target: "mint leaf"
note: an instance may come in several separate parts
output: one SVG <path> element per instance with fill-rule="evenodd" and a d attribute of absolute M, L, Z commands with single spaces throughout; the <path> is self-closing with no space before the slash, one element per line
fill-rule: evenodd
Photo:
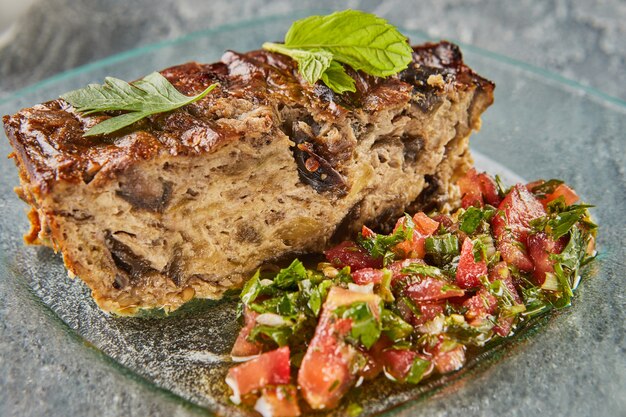
<path fill-rule="evenodd" d="M 566 206 L 562 196 L 548 203 L 549 215 L 534 219 L 529 223 L 535 232 L 541 231 L 545 231 L 550 233 L 554 239 L 558 239 L 568 233 L 576 224 L 585 220 L 588 216 L 588 209 L 594 206 L 582 204 Z M 591 223 L 588 226 L 595 228 L 595 224 Z"/>
<path fill-rule="evenodd" d="M 262 48 L 287 55 L 298 61 L 299 71 L 308 82 L 313 83 L 320 79 L 331 89 L 340 94 L 346 91 L 355 91 L 354 83 L 338 63 L 342 63 L 373 76 L 384 77 L 395 74 L 406 68 L 412 59 L 412 50 L 404 36 L 385 20 L 372 14 L 353 10 L 346 10 L 323 16 L 312 16 L 294 22 L 286 35 L 284 44 L 264 43 Z M 326 60 L 330 55 L 331 61 Z"/>
<path fill-rule="evenodd" d="M 83 136 L 91 136 L 111 133 L 130 125 L 150 115 L 171 111 L 201 99 L 216 87 L 214 83 L 198 95 L 189 97 L 181 93 L 164 77 L 157 71 L 132 84 L 119 79 L 106 76 L 104 85 L 91 84 L 86 87 L 63 94 L 61 98 L 71 104 L 77 111 L 86 115 L 108 111 L 127 111 L 128 113 L 110 118 L 89 129 Z"/>
<path fill-rule="evenodd" d="M 354 92 L 356 91 L 355 83 L 354 79 L 347 74 L 343 66 L 336 61 L 332 61 L 328 69 L 322 74 L 321 78 L 324 83 L 325 84 L 334 91 L 340 94 L 347 91 Z"/>
<path fill-rule="evenodd" d="M 562 290 L 562 297 L 554 304 L 558 309 L 569 305 L 573 292 L 577 287 L 579 279 L 579 273 L 580 267 L 586 263 L 587 255 L 586 250 L 590 237 L 587 233 L 583 233 L 579 228 L 575 227 L 571 229 L 569 242 L 560 254 L 551 254 L 549 259 L 557 261 L 554 265 L 555 274 L 558 280 Z"/>
<path fill-rule="evenodd" d="M 494 179 L 496 184 L 497 191 L 500 198 L 504 198 L 508 192 L 509 191 L 500 178 L 497 174 Z"/>
<path fill-rule="evenodd" d="M 327 51 L 321 50 L 310 50 L 289 48 L 284 45 L 271 43 L 267 43 L 262 46 L 268 50 L 286 55 L 297 61 L 299 66 L 299 71 L 305 80 L 311 84 L 313 84 L 321 78 L 324 73 L 331 65 L 333 54 Z"/>
<path fill-rule="evenodd" d="M 406 68 L 412 59 L 412 50 L 408 44 L 406 38 L 393 26 L 383 19 L 372 14 L 354 10 L 346 10 L 333 13 L 326 16 L 312 16 L 294 22 L 285 37 L 285 46 L 301 49 L 315 49 L 322 48 L 332 53 L 335 60 L 372 75 L 382 77 L 392 75 Z"/>

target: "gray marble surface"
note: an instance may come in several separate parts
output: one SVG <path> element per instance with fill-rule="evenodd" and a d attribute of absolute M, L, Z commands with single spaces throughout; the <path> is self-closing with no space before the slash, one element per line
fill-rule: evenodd
<path fill-rule="evenodd" d="M 618 0 L 598 1 L 523 0 L 506 2 L 499 0 L 449 0 L 424 2 L 395 0 L 391 1 L 347 1 L 337 8 L 351 7 L 373 11 L 404 27 L 421 30 L 432 36 L 458 40 L 547 69 L 626 101 L 626 3 Z M 58 324 L 59 320 L 53 312 L 42 306 L 27 285 L 19 282 L 4 282 L 18 298 L 7 297 L 0 291 L 0 317 L 11 317 L 0 324 L 0 416 L 176 416 L 205 415 L 203 411 L 163 394 L 133 375 L 124 373 L 95 349 L 84 349 L 84 341 Z M 133 2 L 110 0 L 47 0 L 37 2 L 2 39 L 0 50 L 0 98 L 9 96 L 12 92 L 60 72 L 134 47 L 239 20 L 309 8 L 332 8 L 335 1 L 302 1 L 296 2 L 261 0 L 242 1 L 204 0 L 160 1 L 141 0 Z M 562 415 L 558 409 L 499 410 L 502 415 L 536 415 L 543 414 Z M 466 415 L 481 415 L 481 408 L 497 402 L 497 392 L 493 398 L 484 398 L 480 404 L 464 401 Z M 624 406 L 619 385 L 606 387 L 607 394 Z M 459 409 L 451 411 L 442 403 L 437 415 L 459 415 Z M 549 403 L 549 392 L 540 392 L 539 405 Z M 615 341 L 617 349 L 623 350 L 623 331 L 622 338 Z M 482 377 L 467 384 L 484 382 L 487 378 Z M 615 368 L 623 370 L 624 364 L 617 363 Z M 525 370 L 537 366 L 529 362 Z M 518 368 L 506 367 L 504 373 Z"/>

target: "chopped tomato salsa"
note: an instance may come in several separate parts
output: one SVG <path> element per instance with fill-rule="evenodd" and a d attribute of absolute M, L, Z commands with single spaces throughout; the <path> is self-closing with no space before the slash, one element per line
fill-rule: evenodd
<path fill-rule="evenodd" d="M 594 257 L 595 227 L 590 218 L 587 205 L 577 204 L 579 196 L 559 180 L 538 181 L 504 190 L 498 179 L 472 169 L 458 182 L 462 197 L 460 209 L 452 213 L 417 214 L 401 216 L 391 234 L 380 234 L 364 225 L 357 239 L 344 242 L 323 252 L 327 261 L 309 269 L 297 259 L 277 273 L 257 272 L 242 289 L 240 309 L 243 325 L 231 353 L 234 359 L 247 361 L 230 369 L 226 380 L 233 390 L 233 401 L 239 403 L 242 397 L 264 416 L 296 416 L 300 414 L 299 401 L 312 410 L 335 409 L 350 389 L 365 381 L 384 376 L 398 383 L 417 384 L 428 378 L 457 371 L 465 365 L 468 352 L 475 352 L 492 339 L 509 337 L 536 315 L 569 305 L 579 280 L 580 269 Z"/>

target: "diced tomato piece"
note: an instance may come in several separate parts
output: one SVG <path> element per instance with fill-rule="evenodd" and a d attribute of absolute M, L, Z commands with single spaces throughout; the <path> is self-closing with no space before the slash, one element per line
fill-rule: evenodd
<path fill-rule="evenodd" d="M 533 264 L 524 247 L 521 242 L 504 239 L 497 244 L 497 247 L 500 252 L 503 259 L 509 264 L 516 267 L 522 271 L 529 272 L 533 270 Z"/>
<path fill-rule="evenodd" d="M 495 280 L 499 280 L 503 282 L 513 297 L 517 304 L 523 303 L 515 286 L 509 269 L 506 262 L 502 261 L 494 265 L 489 274 L 489 281 L 494 282 Z"/>
<path fill-rule="evenodd" d="M 375 236 L 376 234 L 374 231 L 367 227 L 368 226 L 363 225 L 362 228 L 361 235 L 365 238 L 371 238 Z"/>
<path fill-rule="evenodd" d="M 264 387 L 259 398 L 253 408 L 260 413 L 264 417 L 295 417 L 300 416 L 300 411 L 297 399 L 297 390 L 295 386 L 291 385 L 282 385 L 278 386 Z"/>
<path fill-rule="evenodd" d="M 432 219 L 442 225 L 446 228 L 448 228 L 454 224 L 454 221 L 451 219 L 449 215 L 439 213 L 432 216 Z"/>
<path fill-rule="evenodd" d="M 392 273 L 392 280 L 397 280 L 408 276 L 411 274 L 405 274 L 401 271 L 412 264 L 417 264 L 424 265 L 426 264 L 423 259 L 417 258 L 408 258 L 398 261 L 396 261 L 388 265 L 387 267 Z"/>
<path fill-rule="evenodd" d="M 444 313 L 445 306 L 444 302 L 433 302 L 429 303 L 420 303 L 418 307 L 420 311 L 420 316 L 415 318 L 412 323 L 414 326 L 418 326 L 432 320 L 439 315 Z"/>
<path fill-rule="evenodd" d="M 304 398 L 313 409 L 333 408 L 354 383 L 356 377 L 350 371 L 350 366 L 355 356 L 355 350 L 340 339 L 335 333 L 332 322 L 327 318 L 322 318 L 316 330 L 315 335 L 303 359 L 298 375 L 298 381 Z"/>
<path fill-rule="evenodd" d="M 439 226 L 439 222 L 429 217 L 423 212 L 417 212 L 413 217 L 413 219 L 415 226 L 414 230 L 421 234 L 423 236 L 430 236 L 438 230 Z"/>
<path fill-rule="evenodd" d="M 566 243 L 561 239 L 555 240 L 543 232 L 541 232 L 528 237 L 528 253 L 534 264 L 533 276 L 537 285 L 542 285 L 546 278 L 546 273 L 554 273 L 554 261 L 549 258 L 551 254 L 560 254 Z"/>
<path fill-rule="evenodd" d="M 413 239 L 401 242 L 394 246 L 393 250 L 397 254 L 402 257 L 420 257 L 420 255 L 414 248 L 414 243 Z M 425 256 L 425 250 L 424 253 L 421 257 Z M 416 244 L 415 246 L 417 246 L 420 244 Z"/>
<path fill-rule="evenodd" d="M 464 296 L 464 290 L 457 288 L 446 281 L 430 277 L 423 277 L 420 281 L 409 285 L 405 290 L 405 294 L 413 300 L 419 302 L 436 301 L 452 297 Z"/>
<path fill-rule="evenodd" d="M 431 219 L 426 214 L 419 212 L 413 216 L 414 228 L 411 239 L 400 243 L 394 247 L 394 251 L 399 254 L 404 258 L 423 258 L 425 255 L 425 239 L 438 230 L 439 224 L 437 221 Z M 401 217 L 395 225 L 394 232 L 399 228 L 404 226 L 407 218 Z"/>
<path fill-rule="evenodd" d="M 350 331 L 352 327 L 352 321 L 349 319 L 340 318 L 335 320 L 332 327 L 335 335 L 339 337 L 343 337 L 347 335 Z"/>
<path fill-rule="evenodd" d="M 486 203 L 496 207 L 500 204 L 501 200 L 494 179 L 489 175 L 485 173 L 478 174 L 475 169 L 472 168 L 467 172 L 465 176 L 459 179 L 457 183 L 458 183 L 462 196 L 461 204 L 463 208 L 467 208 L 471 206 L 481 207 Z"/>
<path fill-rule="evenodd" d="M 487 316 L 495 313 L 497 306 L 497 299 L 491 294 L 483 288 L 470 298 L 463 303 L 463 306 L 468 309 L 465 316 L 469 323 L 474 326 L 480 325 Z"/>
<path fill-rule="evenodd" d="M 387 349 L 381 352 L 380 359 L 386 374 L 390 376 L 397 381 L 404 381 L 409 376 L 409 372 L 417 356 L 430 362 L 430 359 L 423 355 L 410 350 Z M 432 361 L 430 365 L 423 374 L 422 378 L 424 378 L 431 374 L 434 368 Z"/>
<path fill-rule="evenodd" d="M 470 288 L 480 286 L 480 276 L 487 275 L 488 271 L 486 261 L 482 260 L 476 263 L 473 252 L 473 244 L 470 238 L 466 238 L 463 242 L 456 274 L 456 282 L 459 287 L 464 288 Z"/>
<path fill-rule="evenodd" d="M 355 243 L 350 241 L 346 241 L 324 252 L 326 257 L 329 262 L 338 267 L 350 266 L 352 272 L 362 268 L 382 268 L 383 264 L 382 258 L 376 259 L 372 258 L 367 251 L 362 248 Z"/>
<path fill-rule="evenodd" d="M 392 376 L 396 380 L 401 381 L 405 379 L 417 355 L 415 351 L 408 350 L 386 349 L 381 354 L 382 365 L 386 373 Z"/>
<path fill-rule="evenodd" d="M 529 183 L 528 182 L 525 186 L 529 192 L 530 191 L 532 193 L 534 189 L 535 188 L 545 183 L 545 180 L 540 179 L 540 180 L 533 181 Z"/>
<path fill-rule="evenodd" d="M 513 317 L 501 317 L 499 316 L 497 320 L 497 324 L 493 327 L 493 331 L 497 334 L 502 337 L 506 337 L 510 334 L 512 327 L 514 319 Z"/>
<path fill-rule="evenodd" d="M 401 299 L 397 301 L 397 305 L 398 311 L 400 315 L 403 320 L 411 324 L 414 318 L 414 315 L 411 309 L 405 300 Z"/>
<path fill-rule="evenodd" d="M 366 293 L 353 291 L 339 287 L 332 287 L 329 291 L 323 307 L 324 312 L 328 313 L 333 311 L 339 307 L 350 305 L 357 302 L 367 303 L 369 305 L 370 309 L 375 316 L 378 316 L 379 304 L 381 300 L 378 295 L 371 293 Z"/>
<path fill-rule="evenodd" d="M 483 205 L 483 201 L 479 178 L 475 169 L 471 168 L 465 175 L 459 179 L 457 183 L 460 189 L 462 197 L 461 204 L 463 208 L 467 208 L 471 206 L 482 207 Z"/>
<path fill-rule="evenodd" d="M 268 385 L 275 385 L 288 384 L 290 380 L 290 363 L 289 359 L 290 351 L 288 345 L 276 350 L 264 353 L 256 358 L 230 369 L 225 382 L 232 388 L 233 392 L 232 401 L 237 404 L 240 402 L 242 396 L 258 390 Z"/>
<path fill-rule="evenodd" d="M 528 234 L 530 229 L 529 225 L 532 220 L 544 216 L 546 213 L 537 198 L 531 193 L 521 184 L 516 184 L 507 195 L 498 208 L 505 213 L 505 218 L 503 219 L 516 240 L 523 240 Z"/>
<path fill-rule="evenodd" d="M 503 258 L 508 264 L 513 265 L 525 272 L 531 272 L 533 269 L 533 264 L 525 249 L 530 228 L 529 223 L 534 219 L 545 216 L 546 212 L 541 204 L 534 195 L 530 193 L 526 187 L 520 184 L 516 184 L 503 200 L 498 208 L 498 212 L 493 218 L 491 222 L 497 242 L 497 247 Z"/>
<path fill-rule="evenodd" d="M 506 262 L 502 261 L 495 265 L 491 270 L 489 274 L 489 281 L 492 282 L 498 280 L 502 281 L 512 296 L 516 304 L 522 304 L 522 300 L 515 286 L 509 269 Z M 496 324 L 493 328 L 493 331 L 500 336 L 505 337 L 509 335 L 514 321 L 514 317 L 506 317 L 501 314 L 499 314 L 497 318 Z"/>
<path fill-rule="evenodd" d="M 366 363 L 358 370 L 357 375 L 364 378 L 366 380 L 370 380 L 374 378 L 379 375 L 382 370 L 382 365 L 376 358 L 372 352 L 373 347 L 369 350 L 363 350 L 359 348 L 359 356 L 360 354 Z"/>
<path fill-rule="evenodd" d="M 522 184 L 516 184 L 502 201 L 498 207 L 500 211 L 504 212 L 505 216 L 503 220 L 507 223 L 504 226 L 509 228 L 514 238 L 519 241 L 524 241 L 530 230 L 530 224 L 531 220 L 547 215 L 538 199 L 532 194 Z M 500 229 L 500 234 L 504 231 Z"/>
<path fill-rule="evenodd" d="M 356 376 L 351 370 L 351 365 L 357 353 L 356 349 L 346 343 L 344 338 L 351 328 L 351 320 L 347 319 L 337 320 L 333 314 L 334 310 L 342 306 L 360 302 L 368 303 L 372 312 L 379 314 L 380 297 L 374 294 L 369 294 L 350 291 L 339 287 L 331 287 L 323 307 L 322 313 L 314 335 L 305 354 L 298 375 L 298 381 L 303 397 L 313 409 L 327 409 L 335 407 L 343 396 L 355 382 Z"/>
<path fill-rule="evenodd" d="M 565 184 L 561 184 L 551 193 L 546 195 L 544 199 L 540 199 L 540 201 L 547 210 L 547 204 L 551 202 L 560 197 L 563 197 L 566 205 L 568 206 L 573 204 L 579 201 L 579 197 L 574 190 Z"/>
<path fill-rule="evenodd" d="M 251 342 L 247 339 L 256 323 L 256 318 L 259 314 L 244 306 L 244 324 L 239 333 L 231 351 L 231 357 L 235 360 L 245 360 L 250 357 L 255 356 L 261 353 L 262 347 L 260 343 Z"/>
<path fill-rule="evenodd" d="M 479 186 L 484 202 L 493 206 L 496 207 L 500 204 L 501 200 L 497 188 L 496 182 L 492 177 L 485 173 L 480 173 L 482 174 L 478 174 L 478 178 Z"/>
<path fill-rule="evenodd" d="M 404 300 L 399 300 L 397 304 L 399 312 L 403 320 L 415 326 L 419 326 L 434 319 L 437 315 L 443 314 L 445 306 L 445 301 L 431 302 L 423 302 L 415 303 L 415 307 L 418 311 L 417 316 L 413 311 L 406 303 Z"/>
<path fill-rule="evenodd" d="M 351 274 L 353 280 L 356 284 L 361 285 L 365 285 L 371 283 L 378 284 L 382 281 L 383 275 L 383 271 L 379 269 L 367 268 L 363 268 L 358 270 Z"/>
<path fill-rule="evenodd" d="M 382 355 L 383 351 L 393 344 L 387 337 L 383 334 L 366 353 L 367 364 L 364 368 L 360 370 L 359 375 L 364 377 L 367 380 L 375 378 L 383 369 Z"/>
<path fill-rule="evenodd" d="M 465 360 L 465 346 L 461 344 L 451 344 L 448 342 L 443 342 L 438 344 L 433 353 L 432 362 L 439 373 L 444 374 L 455 371 L 463 367 Z"/>

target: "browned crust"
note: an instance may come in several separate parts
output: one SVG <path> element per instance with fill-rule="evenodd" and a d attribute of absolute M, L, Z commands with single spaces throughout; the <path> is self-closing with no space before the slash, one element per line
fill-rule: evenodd
<path fill-rule="evenodd" d="M 146 301 L 143 284 L 122 289 L 111 288 L 111 279 L 103 279 L 81 264 L 81 257 L 71 253 L 72 242 L 63 230 L 61 208 L 64 200 L 76 187 L 85 184 L 97 195 L 104 190 L 121 187 L 118 181 L 145 161 L 170 161 L 173 156 L 203 157 L 231 144 L 246 144 L 259 151 L 277 137 L 289 139 L 290 147 L 297 148 L 304 158 L 312 157 L 324 163 L 324 173 L 337 173 L 338 187 L 325 194 L 330 205 L 340 201 L 350 189 L 341 187 L 344 173 L 342 168 L 353 164 L 360 130 L 372 126 L 371 121 L 388 117 L 388 123 L 396 123 L 389 115 L 402 115 L 406 108 L 417 109 L 421 115 L 435 114 L 440 104 L 447 100 L 471 97 L 463 109 L 467 112 L 467 123 L 455 123 L 456 137 L 448 146 L 464 153 L 447 155 L 448 163 L 442 163 L 433 176 L 442 175 L 449 184 L 466 169 L 471 159 L 467 150 L 467 141 L 471 130 L 480 128 L 480 115 L 493 101 L 494 84 L 477 75 L 464 64 L 458 47 L 447 42 L 414 47 L 413 63 L 397 76 L 382 79 L 347 70 L 356 81 L 357 92 L 338 95 L 321 83 L 311 86 L 299 76 L 294 62 L 287 57 L 263 51 L 254 51 L 244 54 L 228 52 L 215 64 L 188 63 L 163 70 L 162 74 L 178 89 L 186 95 L 196 94 L 216 81 L 220 85 L 204 99 L 176 111 L 152 116 L 111 135 L 84 138 L 83 133 L 92 126 L 111 115 L 81 116 L 67 103 L 60 99 L 27 108 L 3 119 L 6 132 L 14 151 L 11 155 L 18 167 L 21 185 L 15 190 L 19 197 L 32 207 L 28 215 L 32 228 L 25 236 L 26 243 L 47 245 L 62 253 L 68 270 L 84 279 L 92 289 L 94 298 L 103 309 L 131 314 L 139 307 L 168 306 L 173 309 L 198 294 L 203 297 L 216 295 L 215 283 L 199 280 L 183 285 L 173 282 L 150 293 L 154 300 Z M 132 190 L 131 194 L 145 200 L 131 203 L 140 206 L 145 203 L 157 219 L 163 214 L 158 202 L 150 202 L 151 190 Z M 451 196 L 450 190 L 432 186 L 415 204 L 419 206 L 436 198 L 431 191 Z M 350 210 L 344 219 L 362 222 L 384 222 L 383 218 L 371 215 L 361 218 L 359 212 Z M 317 135 L 312 129 L 328 125 L 346 127 L 332 135 Z M 301 120 L 311 131 L 300 130 L 292 120 Z M 406 203 L 387 202 L 394 209 L 402 210 Z M 309 183 L 318 193 L 328 191 Z M 125 191 L 117 194 L 125 199 Z M 293 151 L 297 163 L 299 154 Z"/>
<path fill-rule="evenodd" d="M 16 162 L 27 179 L 32 192 L 41 197 L 49 192 L 57 182 L 89 182 L 98 174 L 98 181 L 106 181 L 133 162 L 150 159 L 160 154 L 209 154 L 222 146 L 243 136 L 244 132 L 220 123 L 220 117 L 231 117 L 220 113 L 220 100 L 242 99 L 254 103 L 277 106 L 296 103 L 306 108 L 321 121 L 349 117 L 361 112 L 373 113 L 405 103 L 417 94 L 424 97 L 423 106 L 429 106 L 429 99 L 445 93 L 444 89 L 463 90 L 476 87 L 489 93 L 480 96 L 489 98 L 488 102 L 481 103 L 472 122 L 478 125 L 478 116 L 492 101 L 494 84 L 476 74 L 464 64 L 459 47 L 446 41 L 414 47 L 413 61 L 406 70 L 395 76 L 383 79 L 349 71 L 356 80 L 357 92 L 337 95 L 321 83 L 310 85 L 299 76 L 295 63 L 288 57 L 261 50 L 242 54 L 227 52 L 218 63 L 210 64 L 188 63 L 166 69 L 161 72 L 178 89 L 185 94 L 196 94 L 215 82 L 220 85 L 203 100 L 176 111 L 152 116 L 114 134 L 86 138 L 81 135 L 96 123 L 111 116 L 81 116 L 65 101 L 58 99 L 22 110 L 11 116 L 3 116 L 5 131 L 15 151 Z M 347 144 L 338 143 L 327 149 L 326 156 L 336 165 L 349 156 L 351 149 Z M 193 135 L 193 140 L 186 140 L 179 134 L 171 133 L 200 128 L 203 135 Z M 444 82 L 440 84 L 427 82 L 431 75 L 440 76 Z"/>

